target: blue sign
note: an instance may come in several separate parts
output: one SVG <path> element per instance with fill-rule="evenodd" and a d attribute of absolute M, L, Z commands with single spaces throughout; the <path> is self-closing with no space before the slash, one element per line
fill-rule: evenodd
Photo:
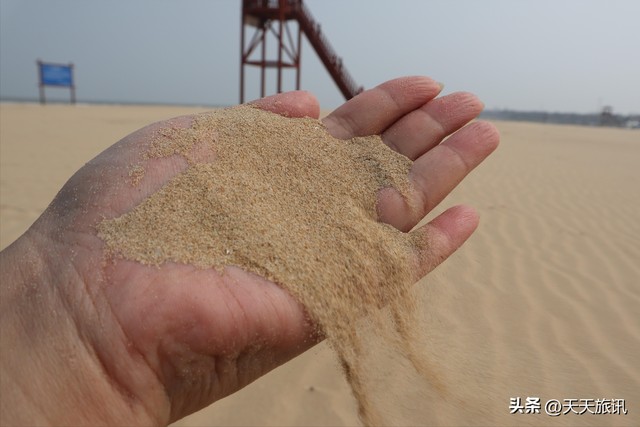
<path fill-rule="evenodd" d="M 71 65 L 52 64 L 40 63 L 40 70 L 41 84 L 44 85 L 56 86 L 71 87 L 73 86 L 72 69 Z"/>

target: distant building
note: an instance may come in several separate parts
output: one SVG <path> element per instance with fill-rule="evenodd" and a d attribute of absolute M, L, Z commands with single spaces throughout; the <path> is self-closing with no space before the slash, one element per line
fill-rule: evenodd
<path fill-rule="evenodd" d="M 629 119 L 625 121 L 624 126 L 625 127 L 629 129 L 640 129 L 640 119 Z"/>
<path fill-rule="evenodd" d="M 620 126 L 620 123 L 617 118 L 613 113 L 613 107 L 609 106 L 605 106 L 602 110 L 600 117 L 599 126 Z"/>

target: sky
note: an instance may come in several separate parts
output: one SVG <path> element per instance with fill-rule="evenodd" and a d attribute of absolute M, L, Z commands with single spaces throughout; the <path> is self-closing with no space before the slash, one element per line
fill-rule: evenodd
<path fill-rule="evenodd" d="M 407 75 L 428 75 L 445 84 L 444 94 L 462 90 L 476 93 L 489 109 L 542 110 L 546 111 L 591 113 L 610 105 L 617 114 L 640 114 L 640 0 L 304 0 L 353 78 L 367 89 L 392 78 Z M 36 60 L 74 64 L 78 102 L 151 103 L 207 105 L 232 105 L 239 102 L 241 0 L 0 0 L 0 100 L 38 100 Z M 323 108 L 334 108 L 345 101 L 309 44 L 305 41 L 302 48 L 302 88 L 316 94 Z M 247 70 L 247 99 L 259 97 L 257 69 Z M 68 100 L 69 92 L 59 88 L 46 88 L 47 99 Z M 285 73 L 284 90 L 294 89 L 294 73 Z M 268 94 L 275 92 L 275 73 L 268 74 Z"/>

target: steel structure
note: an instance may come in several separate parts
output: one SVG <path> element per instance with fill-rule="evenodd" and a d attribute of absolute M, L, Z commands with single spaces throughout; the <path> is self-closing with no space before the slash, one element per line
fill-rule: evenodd
<path fill-rule="evenodd" d="M 243 0 L 241 23 L 241 63 L 240 86 L 240 103 L 245 101 L 245 66 L 256 66 L 260 68 L 260 97 L 266 96 L 266 72 L 268 68 L 277 68 L 277 93 L 282 92 L 283 69 L 294 69 L 296 74 L 296 89 L 300 89 L 301 49 L 302 34 L 303 32 L 345 98 L 350 99 L 364 89 L 357 85 L 344 66 L 342 60 L 335 52 L 302 0 Z M 277 54 L 275 58 L 267 59 L 267 42 L 270 38 L 275 39 Z M 253 27 L 253 36 L 248 40 L 244 34 Z M 291 25 L 295 21 L 297 25 Z"/>

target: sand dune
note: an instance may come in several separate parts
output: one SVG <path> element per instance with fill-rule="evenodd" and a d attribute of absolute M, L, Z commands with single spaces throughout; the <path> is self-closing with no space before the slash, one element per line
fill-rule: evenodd
<path fill-rule="evenodd" d="M 398 422 L 444 425 L 636 425 L 640 424 L 640 302 L 640 167 L 640 132 L 628 130 L 498 122 L 503 142 L 498 151 L 441 204 L 442 208 L 463 202 L 477 207 L 482 215 L 480 229 L 460 251 L 414 288 L 415 295 L 423 302 L 421 338 L 416 342 L 441 386 L 421 382 L 391 356 L 371 361 L 384 380 L 377 386 L 387 390 L 379 404 L 397 416 Z M 0 113 L 0 248 L 9 245 L 35 220 L 71 174 L 96 154 L 128 133 L 151 122 L 201 109 L 164 107 L 50 106 L 1 104 Z M 322 344 L 231 396 L 175 425 L 357 425 L 355 403 L 330 350 Z M 545 405 L 552 398 L 566 404 L 565 399 L 624 399 L 628 415 L 545 415 Z M 510 414 L 510 398 L 540 397 L 541 414 Z"/>

